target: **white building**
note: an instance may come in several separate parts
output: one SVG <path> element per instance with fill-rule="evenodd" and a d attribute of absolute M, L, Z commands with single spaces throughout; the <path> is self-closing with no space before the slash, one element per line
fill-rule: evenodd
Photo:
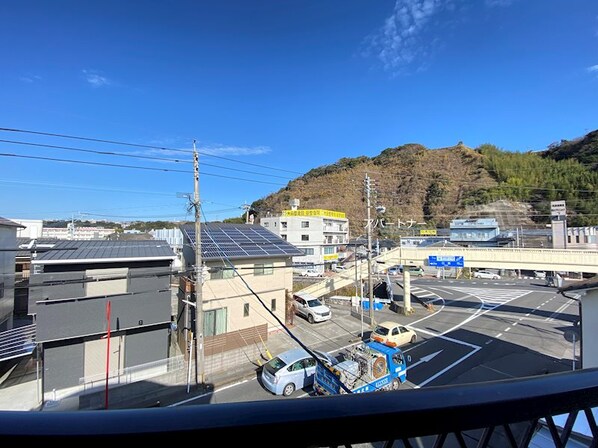
<path fill-rule="evenodd" d="M 321 209 L 297 209 L 298 199 L 291 202 L 292 209 L 283 211 L 281 216 L 260 218 L 260 225 L 268 229 L 275 234 L 303 251 L 306 255 L 293 257 L 294 266 L 301 265 L 314 268 L 322 273 L 326 268 L 339 262 L 339 253 L 343 253 L 341 248 L 349 242 L 349 223 L 345 213 L 341 212 Z"/>
<path fill-rule="evenodd" d="M 589 226 L 587 227 L 569 227 L 566 229 L 567 235 L 567 240 L 566 249 L 581 249 L 594 250 L 598 249 L 598 226 Z"/>
<path fill-rule="evenodd" d="M 54 238 L 64 240 L 81 240 L 104 239 L 111 234 L 116 233 L 114 229 L 99 227 L 79 227 L 75 226 L 71 223 L 68 223 L 66 228 L 54 228 L 44 227 L 42 235 L 43 238 Z"/>
<path fill-rule="evenodd" d="M 43 229 L 43 220 L 18 219 L 8 218 L 10 220 L 23 226 L 17 229 L 17 238 L 22 238 L 37 239 L 42 237 Z"/>

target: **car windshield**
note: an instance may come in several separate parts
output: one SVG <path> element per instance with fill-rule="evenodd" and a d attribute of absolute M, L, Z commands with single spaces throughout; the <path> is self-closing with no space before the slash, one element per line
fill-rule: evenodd
<path fill-rule="evenodd" d="M 322 305 L 322 303 L 317 299 L 312 299 L 307 301 L 309 307 L 316 307 Z"/>
<path fill-rule="evenodd" d="M 374 331 L 376 333 L 384 336 L 388 335 L 389 331 L 389 329 L 385 327 L 379 326 L 378 325 Z"/>
<path fill-rule="evenodd" d="M 287 365 L 283 360 L 278 357 L 275 357 L 267 363 L 265 364 L 264 368 L 270 373 L 274 375 L 274 374 Z"/>

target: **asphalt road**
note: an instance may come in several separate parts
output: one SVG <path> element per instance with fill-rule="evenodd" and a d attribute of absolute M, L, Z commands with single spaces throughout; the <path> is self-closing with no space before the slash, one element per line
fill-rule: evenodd
<path fill-rule="evenodd" d="M 412 293 L 422 301 L 432 303 L 432 309 L 426 309 L 418 299 L 412 301 L 415 312 L 408 316 L 399 315 L 387 306 L 375 313 L 375 320 L 393 320 L 409 326 L 418 333 L 418 342 L 402 348 L 410 357 L 408 380 L 402 387 L 414 388 L 497 380 L 571 370 L 573 366 L 573 345 L 566 333 L 575 329 L 574 322 L 579 318 L 577 302 L 556 293 L 556 289 L 545 287 L 541 281 L 519 280 L 442 280 L 423 278 L 412 281 Z M 359 317 L 351 316 L 349 305 L 332 305 L 333 317 L 331 321 L 312 325 L 298 317 L 292 330 L 307 346 L 336 354 L 343 348 L 358 342 L 363 328 L 364 336 L 368 337 L 367 325 L 362 325 Z M 213 403 L 300 398 L 314 394 L 310 387 L 296 392 L 290 397 L 273 396 L 260 385 L 258 368 L 254 378 L 213 391 L 207 401 Z M 291 345 L 290 338 L 269 349 L 274 356 Z M 393 283 L 394 300 L 402 301 L 402 287 Z M 576 352 L 578 358 L 580 349 L 577 343 Z"/>

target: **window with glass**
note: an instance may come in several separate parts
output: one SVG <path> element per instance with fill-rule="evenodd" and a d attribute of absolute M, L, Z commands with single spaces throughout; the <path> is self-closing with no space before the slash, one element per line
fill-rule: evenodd
<path fill-rule="evenodd" d="M 287 241 L 287 235 L 285 234 L 281 234 L 280 237 L 285 241 Z"/>
<path fill-rule="evenodd" d="M 304 235 L 306 234 L 302 235 L 301 236 L 301 240 L 304 241 L 309 241 L 309 235 Z"/>
<path fill-rule="evenodd" d="M 309 221 L 301 221 L 301 228 L 309 228 Z"/>
<path fill-rule="evenodd" d="M 250 316 L 249 315 L 249 303 L 245 303 L 244 306 L 243 316 L 246 317 Z"/>
<path fill-rule="evenodd" d="M 271 311 L 276 311 L 276 299 L 271 299 Z"/>
<path fill-rule="evenodd" d="M 272 275 L 274 271 L 273 270 L 273 264 L 271 263 L 263 263 L 261 264 L 255 264 L 254 267 L 254 275 L 258 276 L 263 275 Z"/>
<path fill-rule="evenodd" d="M 304 248 L 305 254 L 306 255 L 314 255 L 314 248 Z"/>
<path fill-rule="evenodd" d="M 234 271 L 232 268 L 228 267 L 211 267 L 210 270 L 210 279 L 212 280 L 223 279 L 229 279 L 234 277 Z"/>
<path fill-rule="evenodd" d="M 281 221 L 281 228 L 286 229 L 287 227 L 287 222 Z"/>
<path fill-rule="evenodd" d="M 213 336 L 226 333 L 227 331 L 227 308 L 219 308 L 221 309 L 210 310 L 204 312 L 204 336 Z"/>
<path fill-rule="evenodd" d="M 336 253 L 336 247 L 334 246 L 328 246 L 324 247 L 324 253 L 325 255 L 334 254 Z"/>

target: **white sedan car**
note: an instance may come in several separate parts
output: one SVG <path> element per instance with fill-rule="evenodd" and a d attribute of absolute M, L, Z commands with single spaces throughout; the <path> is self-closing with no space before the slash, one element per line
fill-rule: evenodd
<path fill-rule="evenodd" d="M 497 280 L 501 278 L 498 274 L 485 270 L 481 270 L 483 271 L 478 271 L 473 274 L 474 279 L 475 278 L 482 279 L 488 279 Z"/>

